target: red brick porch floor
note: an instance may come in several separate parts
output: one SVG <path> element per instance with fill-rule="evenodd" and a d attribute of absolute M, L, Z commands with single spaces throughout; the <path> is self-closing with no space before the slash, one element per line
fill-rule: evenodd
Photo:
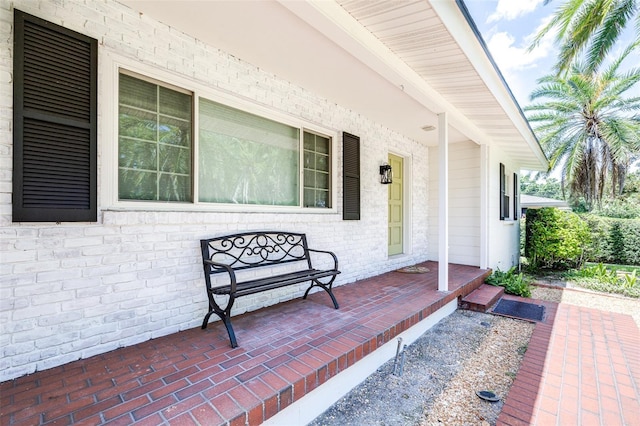
<path fill-rule="evenodd" d="M 544 426 L 559 425 L 630 425 L 640 425 L 640 333 L 636 324 L 630 316 L 570 305 L 535 301 L 546 306 L 547 311 L 545 319 L 536 325 L 525 356 L 497 421 L 497 426 L 539 425 Z"/>
<path fill-rule="evenodd" d="M 487 271 L 467 266 L 449 265 L 450 293 L 437 292 L 438 263 L 425 262 L 430 271 L 426 274 L 388 273 L 337 288 L 335 294 L 340 304 L 340 310 L 333 309 L 330 299 L 324 292 L 315 293 L 305 301 L 298 299 L 236 317 L 232 320 L 240 347 L 231 349 L 225 329 L 220 322 L 210 323 L 208 330 L 192 329 L 36 373 L 0 384 L 0 424 L 148 424 L 256 425 L 271 417 L 409 328 L 458 297 L 467 294 L 481 284 Z"/>

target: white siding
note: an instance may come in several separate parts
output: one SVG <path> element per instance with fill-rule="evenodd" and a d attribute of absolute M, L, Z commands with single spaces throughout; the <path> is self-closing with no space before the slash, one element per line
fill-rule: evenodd
<path fill-rule="evenodd" d="M 476 266 L 480 266 L 480 186 L 481 182 L 480 169 L 480 146 L 472 142 L 450 144 L 449 173 L 449 226 L 449 250 L 450 262 Z M 490 149 L 488 170 L 489 176 L 488 201 L 488 236 L 489 242 L 488 267 L 505 271 L 519 263 L 519 220 L 513 220 L 513 206 L 511 206 L 511 220 L 500 220 L 500 184 L 499 167 L 500 163 L 505 164 L 508 183 L 508 194 L 513 205 L 513 174 L 519 171 L 514 168 L 512 160 L 496 149 Z M 430 183 L 429 187 L 432 200 L 436 200 L 438 191 L 438 147 L 429 149 L 429 165 Z M 438 207 L 432 203 L 429 207 L 429 241 L 438 241 Z M 429 258 L 436 260 L 438 247 L 432 244 L 429 248 Z"/>
<path fill-rule="evenodd" d="M 453 263 L 478 266 L 480 257 L 480 163 L 479 159 L 480 147 L 472 142 L 463 142 L 449 145 L 449 261 Z M 429 151 L 430 194 L 432 200 L 438 200 L 438 147 L 432 147 Z M 438 204 L 432 203 L 429 210 L 429 241 L 437 241 L 438 235 Z M 432 243 L 429 248 L 429 257 L 434 260 L 438 258 L 438 247 Z"/>

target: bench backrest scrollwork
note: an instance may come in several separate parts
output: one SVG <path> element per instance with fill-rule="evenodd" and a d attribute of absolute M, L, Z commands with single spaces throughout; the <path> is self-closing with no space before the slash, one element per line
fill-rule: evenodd
<path fill-rule="evenodd" d="M 307 261 L 308 267 L 311 268 L 311 262 L 309 256 L 307 242 L 305 234 L 273 231 L 267 232 L 250 232 L 200 240 L 203 258 L 227 265 L 235 270 L 240 270 L 292 262 Z M 211 274 L 225 272 L 224 268 L 209 265 L 208 272 Z"/>

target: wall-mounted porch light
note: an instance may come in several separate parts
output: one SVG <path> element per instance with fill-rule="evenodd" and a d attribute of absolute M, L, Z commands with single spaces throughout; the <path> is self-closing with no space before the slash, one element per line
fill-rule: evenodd
<path fill-rule="evenodd" d="M 392 168 L 389 164 L 385 163 L 381 165 L 380 166 L 380 180 L 381 184 L 391 184 L 392 182 Z"/>

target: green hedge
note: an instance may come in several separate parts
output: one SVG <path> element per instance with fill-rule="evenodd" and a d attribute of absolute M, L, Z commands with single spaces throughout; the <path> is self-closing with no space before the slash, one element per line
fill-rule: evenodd
<path fill-rule="evenodd" d="M 525 255 L 528 259 L 530 267 L 534 269 L 543 268 L 573 268 L 581 266 L 585 259 L 584 255 L 585 247 L 589 244 L 590 236 L 587 223 L 574 213 L 561 211 L 555 208 L 544 208 L 540 209 L 531 209 L 527 210 L 525 244 Z"/>
<path fill-rule="evenodd" d="M 581 216 L 588 224 L 592 238 L 592 244 L 585 249 L 585 257 L 587 261 L 598 263 L 610 263 L 630 265 L 640 265 L 640 219 L 618 219 L 586 214 Z"/>

